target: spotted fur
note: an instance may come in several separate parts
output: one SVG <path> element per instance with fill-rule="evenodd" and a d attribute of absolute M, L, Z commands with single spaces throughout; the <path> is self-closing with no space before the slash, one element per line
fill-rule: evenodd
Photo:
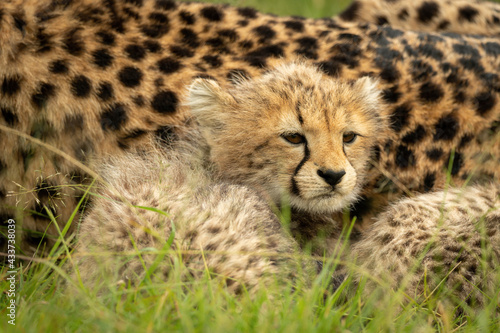
<path fill-rule="evenodd" d="M 369 154 L 377 136 L 387 125 L 381 114 L 380 92 L 372 79 L 367 77 L 354 81 L 349 81 L 330 78 L 311 65 L 292 63 L 279 66 L 260 77 L 250 80 L 241 78 L 230 90 L 223 90 L 214 80 L 198 79 L 190 86 L 187 104 L 197 125 L 168 154 L 159 150 L 136 153 L 104 163 L 99 172 L 104 182 L 80 228 L 77 257 L 82 256 L 79 270 L 89 283 L 101 282 L 100 274 L 111 275 L 118 273 L 117 280 L 134 280 L 144 275 L 144 267 L 138 258 L 123 256 L 130 252 L 153 248 L 160 250 L 175 228 L 175 249 L 184 257 L 183 261 L 195 277 L 200 277 L 206 268 L 231 280 L 230 289 L 234 291 L 243 286 L 252 289 L 260 284 L 267 285 L 266 276 L 284 281 L 311 281 L 313 269 L 311 260 L 302 265 L 292 254 L 298 247 L 297 241 L 285 232 L 269 205 L 275 209 L 289 203 L 294 211 L 301 210 L 312 220 L 321 221 L 311 233 L 327 232 L 333 246 L 340 233 L 340 227 L 329 215 L 354 202 L 363 182 Z M 320 176 L 320 170 L 346 171 L 337 183 L 333 185 L 325 175 Z M 285 136 L 300 132 L 305 141 L 299 144 L 290 143 Z M 162 274 L 167 278 L 174 258 L 162 262 Z M 343 134 L 354 131 L 359 137 L 343 143 Z M 166 215 L 133 207 L 151 207 L 165 211 Z M 300 221 L 292 217 L 292 232 Z M 106 257 L 103 253 L 116 254 L 124 263 L 111 256 Z M 201 251 L 210 251 L 205 262 Z M 152 254 L 146 262 L 150 264 L 155 260 Z"/>
<path fill-rule="evenodd" d="M 150 154 L 132 153 L 122 157 L 109 159 L 102 164 L 99 171 L 106 183 L 99 187 L 99 196 L 93 202 L 79 229 L 77 249 L 73 255 L 82 279 L 86 286 L 95 290 L 120 282 L 136 284 L 145 279 L 146 271 L 153 265 L 159 254 L 154 251 L 163 251 L 163 256 L 150 278 L 165 281 L 172 277 L 171 272 L 181 264 L 187 268 L 181 272 L 185 281 L 199 280 L 208 274 L 211 278 L 223 281 L 229 291 L 236 294 L 247 292 L 252 294 L 259 288 L 267 288 L 275 283 L 282 288 L 310 284 L 316 271 L 316 265 L 310 260 L 301 262 L 297 244 L 282 227 L 278 219 L 263 199 L 247 187 L 217 181 L 214 175 L 203 168 L 199 160 L 187 155 L 185 151 L 175 153 L 156 150 Z M 172 236 L 170 249 L 165 246 Z"/>
<path fill-rule="evenodd" d="M 340 14 L 340 18 L 345 21 L 368 22 L 380 25 L 387 24 L 399 29 L 432 32 L 485 35 L 486 36 L 500 36 L 500 4 L 495 2 L 476 0 L 472 1 L 468 0 L 423 0 L 409 1 L 397 0 L 393 1 L 387 0 L 355 0 Z"/>
<path fill-rule="evenodd" d="M 148 145 L 150 135 L 170 138 L 181 135 L 186 126 L 187 113 L 184 104 L 188 84 L 196 77 L 211 77 L 227 88 L 234 76 L 256 76 L 277 63 L 301 58 L 320 67 L 327 75 L 347 79 L 371 76 L 378 78 L 390 125 L 371 157 L 373 167 L 369 170 L 357 204 L 350 212 L 359 221 L 370 221 L 367 217 L 404 192 L 427 191 L 444 186 L 448 164 L 454 184 L 459 184 L 469 177 L 498 179 L 499 142 L 497 133 L 500 108 L 498 102 L 499 81 L 498 76 L 500 45 L 496 38 L 418 33 L 371 25 L 346 22 L 334 18 L 317 20 L 265 15 L 252 9 L 199 3 L 179 3 L 167 0 L 119 1 L 84 0 L 62 1 L 10 0 L 0 4 L 0 121 L 2 125 L 0 164 L 0 215 L 2 220 L 13 217 L 28 231 L 19 232 L 19 243 L 25 253 L 32 253 L 45 233 L 51 245 L 53 235 L 58 235 L 50 215 L 62 224 L 66 223 L 81 197 L 91 177 L 66 156 L 93 168 L 92 161 L 107 155 L 119 156 L 138 146 Z M 61 155 L 28 138 L 30 136 L 66 154 Z"/>
<path fill-rule="evenodd" d="M 363 278 L 368 282 L 364 288 L 365 295 L 373 294 L 376 289 L 386 291 L 388 287 L 405 291 L 405 302 L 412 301 L 421 302 L 432 294 L 438 295 L 442 301 L 446 300 L 462 307 L 483 305 L 490 302 L 489 297 L 498 297 L 500 257 L 500 188 L 497 184 L 481 187 L 452 188 L 448 190 L 421 195 L 399 201 L 378 217 L 376 221 L 367 232 L 365 237 L 353 246 L 350 261 L 357 262 L 358 266 L 352 270 L 356 282 Z M 495 311 L 500 311 L 498 305 Z"/>

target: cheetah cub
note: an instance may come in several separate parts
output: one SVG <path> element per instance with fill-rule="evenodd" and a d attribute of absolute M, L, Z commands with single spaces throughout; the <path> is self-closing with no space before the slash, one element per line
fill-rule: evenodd
<path fill-rule="evenodd" d="M 387 119 L 382 113 L 384 109 L 376 80 L 366 76 L 356 80 L 331 79 L 313 66 L 299 63 L 283 64 L 259 78 L 237 82 L 233 88 L 225 91 L 215 81 L 198 79 L 190 86 L 187 102 L 209 149 L 208 160 L 226 181 L 247 186 L 256 191 L 275 207 L 290 206 L 292 215 L 290 229 L 301 246 L 312 245 L 313 252 L 319 255 L 332 253 L 341 229 L 342 210 L 356 201 L 363 186 L 372 147 L 377 144 L 387 127 Z"/>
<path fill-rule="evenodd" d="M 166 255 L 159 268 L 162 276 L 168 276 L 174 262 L 181 257 L 192 276 L 201 276 L 207 270 L 225 278 L 229 288 L 236 291 L 246 286 L 249 290 L 277 278 L 284 284 L 300 281 L 311 281 L 317 267 L 310 261 L 303 263 L 292 255 L 299 247 L 295 239 L 285 232 L 269 205 L 279 207 L 285 202 L 302 217 L 296 224 L 306 221 L 309 229 L 322 226 L 336 236 L 341 226 L 331 215 L 355 201 L 361 188 L 371 148 L 385 127 L 385 120 L 379 113 L 379 92 L 374 81 L 367 77 L 352 81 L 334 80 L 323 75 L 314 67 L 298 63 L 279 66 L 256 79 L 242 79 L 226 92 L 213 80 L 198 79 L 190 86 L 187 101 L 197 125 L 187 137 L 174 144 L 174 151 L 161 152 L 162 147 L 149 152 L 115 158 L 103 164 L 99 173 L 110 186 L 101 186 L 80 228 L 77 256 L 81 257 L 79 264 L 84 279 L 91 282 L 100 281 L 103 276 L 113 276 L 118 280 L 141 279 L 157 255 L 140 252 L 144 249 L 162 250 L 171 234 L 175 236 L 170 248 L 177 250 Z M 140 207 L 151 207 L 164 211 L 165 215 Z M 121 261 L 108 254 L 119 254 Z M 308 230 L 314 236 L 317 230 Z"/>
<path fill-rule="evenodd" d="M 354 270 L 355 279 L 359 281 L 363 275 L 368 278 L 364 291 L 366 295 L 372 294 L 377 284 L 403 290 L 407 298 L 419 301 L 423 300 L 432 293 L 439 293 L 441 299 L 449 299 L 455 304 L 480 305 L 484 303 L 486 295 L 498 295 L 500 283 L 500 184 L 478 187 L 457 188 L 418 196 L 401 200 L 388 208 L 366 232 L 365 236 L 353 246 L 350 260 L 358 265 Z"/>

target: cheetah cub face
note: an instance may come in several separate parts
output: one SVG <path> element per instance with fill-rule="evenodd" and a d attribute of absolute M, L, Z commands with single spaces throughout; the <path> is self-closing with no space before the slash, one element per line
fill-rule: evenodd
<path fill-rule="evenodd" d="M 327 77 L 310 65 L 294 63 L 280 66 L 255 79 L 243 79 L 228 90 L 223 90 L 214 80 L 198 79 L 190 86 L 187 102 L 210 149 L 210 160 L 225 179 L 252 187 L 265 195 L 279 206 L 285 200 L 293 209 L 321 214 L 336 212 L 355 201 L 362 185 L 371 149 L 385 128 L 386 120 L 380 114 L 380 94 L 373 79 L 366 77 L 352 81 L 334 79 Z"/>

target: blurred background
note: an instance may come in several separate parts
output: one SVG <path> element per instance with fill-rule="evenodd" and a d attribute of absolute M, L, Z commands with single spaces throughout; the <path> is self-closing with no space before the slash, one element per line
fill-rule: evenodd
<path fill-rule="evenodd" d="M 240 7 L 253 7 L 264 13 L 271 13 L 284 16 L 287 15 L 293 15 L 314 18 L 328 17 L 335 15 L 347 7 L 352 0 L 201 0 L 201 2 L 224 3 Z"/>

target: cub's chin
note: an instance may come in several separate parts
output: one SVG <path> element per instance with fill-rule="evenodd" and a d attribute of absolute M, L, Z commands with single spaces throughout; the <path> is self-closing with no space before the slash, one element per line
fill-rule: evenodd
<path fill-rule="evenodd" d="M 280 196 L 274 200 L 279 207 L 284 203 L 288 204 L 292 209 L 301 212 L 305 212 L 311 214 L 328 215 L 343 211 L 343 210 L 356 202 L 359 198 L 358 193 L 360 191 L 352 191 L 347 194 L 342 194 L 336 191 L 328 194 L 319 195 L 312 198 L 308 198 L 306 199 L 295 195 L 289 194 L 288 199 L 283 199 L 287 196 Z"/>

